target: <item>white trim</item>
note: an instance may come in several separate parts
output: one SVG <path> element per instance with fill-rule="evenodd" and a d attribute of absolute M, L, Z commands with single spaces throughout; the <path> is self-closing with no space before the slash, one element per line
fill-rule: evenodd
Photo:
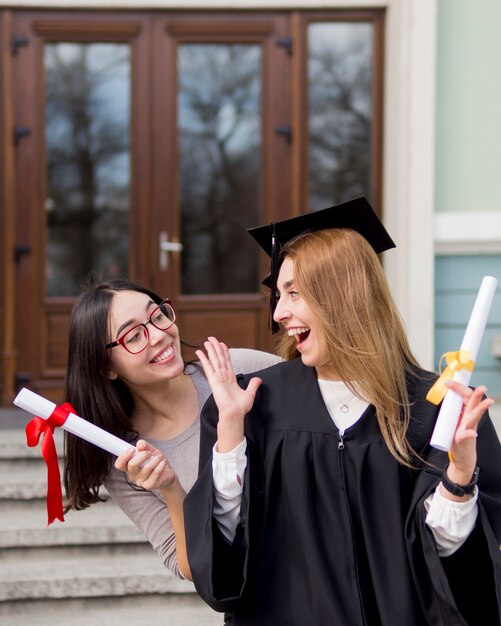
<path fill-rule="evenodd" d="M 435 214 L 435 240 L 442 243 L 447 242 L 489 242 L 489 241 L 501 243 L 501 212 L 489 211 L 481 212 L 440 212 Z"/>
<path fill-rule="evenodd" d="M 443 212 L 435 214 L 435 253 L 441 255 L 501 254 L 501 212 L 489 211 L 482 211 L 478 212 Z"/>
<path fill-rule="evenodd" d="M 435 99 L 437 0 L 401 0 L 390 3 L 387 13 L 384 154 L 384 221 L 397 244 L 396 250 L 385 253 L 385 269 L 396 301 L 407 329 L 412 349 L 423 366 L 434 370 L 434 247 L 433 240 L 435 125 Z"/>
<path fill-rule="evenodd" d="M 437 242 L 435 245 L 435 253 L 439 256 L 453 256 L 492 255 L 501 255 L 501 242 Z"/>

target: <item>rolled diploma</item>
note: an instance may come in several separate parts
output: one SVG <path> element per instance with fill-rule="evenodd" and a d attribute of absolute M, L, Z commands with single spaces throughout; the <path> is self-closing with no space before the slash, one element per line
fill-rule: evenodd
<path fill-rule="evenodd" d="M 67 431 L 117 456 L 129 449 L 135 447 L 130 444 L 110 433 L 70 412 L 62 428 Z M 44 419 L 48 419 L 56 407 L 56 405 L 43 397 L 25 388 L 23 388 L 18 394 L 13 402 L 16 406 Z"/>
<path fill-rule="evenodd" d="M 471 359 L 475 362 L 477 358 L 479 348 L 483 335 L 497 285 L 497 279 L 486 275 L 482 280 L 460 349 L 468 351 Z M 449 389 L 444 397 L 430 442 L 431 446 L 446 452 L 450 449 L 463 404 L 463 397 Z M 468 386 L 472 373 L 464 368 L 454 373 L 453 380 Z"/>

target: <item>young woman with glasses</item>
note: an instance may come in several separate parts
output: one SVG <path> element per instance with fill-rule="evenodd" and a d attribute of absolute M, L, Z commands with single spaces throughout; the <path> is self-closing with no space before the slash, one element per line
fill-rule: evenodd
<path fill-rule="evenodd" d="M 162 298 L 147 288 L 124 280 L 114 280 L 91 287 L 80 296 L 73 310 L 70 323 L 66 399 L 79 415 L 121 438 L 133 443 L 139 452 L 130 451 L 116 458 L 81 439 L 65 433 L 66 445 L 64 480 L 67 499 L 66 510 L 81 510 L 102 499 L 101 485 L 105 486 L 114 500 L 147 537 L 167 568 L 180 577 L 191 577 L 186 555 L 183 515 L 183 499 L 197 478 L 199 441 L 199 415 L 210 391 L 204 372 L 196 363 L 188 364 L 183 361 L 175 312 L 170 301 Z M 274 364 L 280 359 L 273 355 L 253 350 L 238 349 L 230 351 L 235 371 L 249 372 Z"/>

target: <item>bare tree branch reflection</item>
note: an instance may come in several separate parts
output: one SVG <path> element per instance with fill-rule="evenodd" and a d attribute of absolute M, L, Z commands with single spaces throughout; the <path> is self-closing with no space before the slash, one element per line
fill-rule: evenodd
<path fill-rule="evenodd" d="M 309 192 L 311 209 L 318 209 L 362 195 L 370 197 L 372 105 L 372 40 L 371 25 L 362 23 L 324 23 L 311 26 L 309 31 L 310 47 L 309 72 L 310 141 L 309 146 Z"/>
<path fill-rule="evenodd" d="M 129 112 L 128 47 L 123 45 L 97 44 L 49 44 L 45 51 L 46 138 L 47 154 L 47 199 L 46 204 L 48 225 L 47 258 L 47 295 L 75 295 L 81 290 L 82 284 L 90 273 L 99 273 L 104 278 L 127 273 L 127 260 L 129 192 L 129 147 L 128 124 Z"/>
<path fill-rule="evenodd" d="M 258 286 L 257 253 L 246 231 L 247 227 L 258 223 L 260 215 L 261 192 L 260 51 L 257 45 L 184 45 L 179 52 L 179 79 L 180 83 L 179 106 L 181 158 L 181 183 L 182 233 L 185 250 L 183 254 L 183 293 L 222 293 L 255 292 Z"/>

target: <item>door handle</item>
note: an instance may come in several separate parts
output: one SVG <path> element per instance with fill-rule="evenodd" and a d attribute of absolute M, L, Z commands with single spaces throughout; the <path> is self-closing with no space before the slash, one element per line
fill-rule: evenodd
<path fill-rule="evenodd" d="M 183 250 L 183 244 L 179 242 L 175 242 L 169 241 L 169 237 L 167 231 L 161 231 L 159 235 L 159 266 L 161 271 L 166 271 L 169 266 L 169 253 L 175 252 L 178 253 Z"/>

